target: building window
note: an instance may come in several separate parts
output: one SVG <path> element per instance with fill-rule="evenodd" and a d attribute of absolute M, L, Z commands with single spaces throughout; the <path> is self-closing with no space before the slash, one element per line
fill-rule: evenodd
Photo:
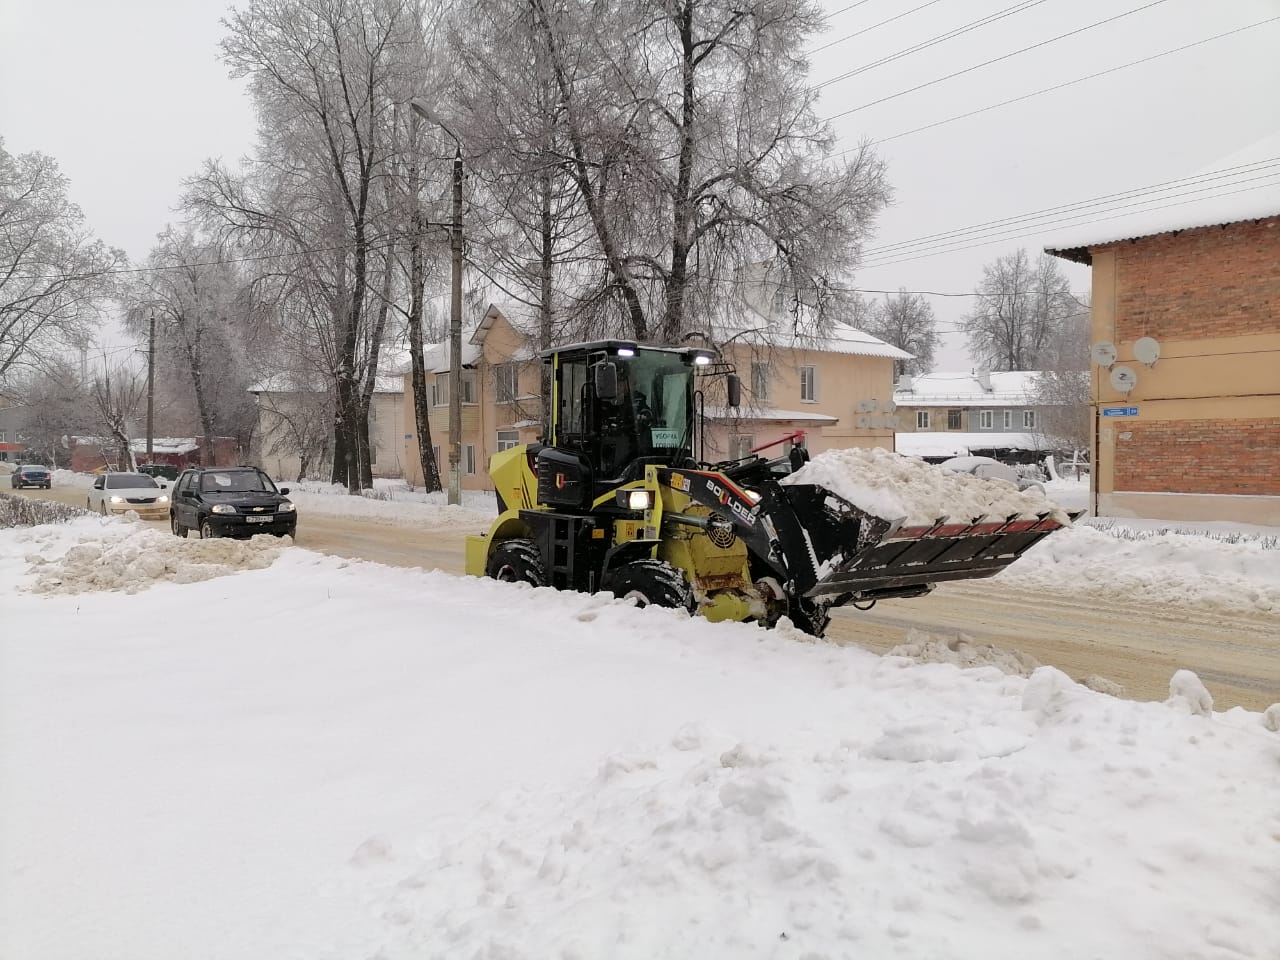
<path fill-rule="evenodd" d="M 516 400 L 518 393 L 518 363 L 503 363 L 494 367 L 496 401 L 501 404 L 509 404 Z"/>
<path fill-rule="evenodd" d="M 962 410 L 948 410 L 947 430 L 962 430 Z"/>
<path fill-rule="evenodd" d="M 499 430 L 496 435 L 496 451 L 501 452 L 519 446 L 519 432 L 515 430 L 505 431 Z"/>
<path fill-rule="evenodd" d="M 785 285 L 780 284 L 774 291 L 773 302 L 773 309 L 775 313 L 782 314 L 788 312 L 792 305 L 793 297 L 789 288 Z"/>
<path fill-rule="evenodd" d="M 731 459 L 739 459 L 744 458 L 750 455 L 752 449 L 755 445 L 754 440 L 754 435 L 740 434 L 736 434 L 731 437 L 729 455 Z"/>
<path fill-rule="evenodd" d="M 475 375 L 474 371 L 464 371 L 462 375 L 461 386 L 461 402 L 467 404 L 475 402 Z"/>
<path fill-rule="evenodd" d="M 994 423 L 994 412 L 990 410 L 984 410 L 980 412 L 980 429 L 985 430 L 992 430 Z"/>
<path fill-rule="evenodd" d="M 1027 410 L 1029 411 L 1023 411 L 1023 428 L 1027 430 L 1035 430 L 1037 425 L 1036 422 L 1036 412 Z"/>
<path fill-rule="evenodd" d="M 917 430 L 930 430 L 930 415 L 928 411 L 917 411 L 916 420 L 916 426 Z"/>
<path fill-rule="evenodd" d="M 805 365 L 800 367 L 801 377 L 801 401 L 816 402 L 816 367 L 811 365 Z"/>
<path fill-rule="evenodd" d="M 0 431 L 0 443 L 4 443 L 8 441 L 6 441 L 6 431 Z"/>
<path fill-rule="evenodd" d="M 448 404 L 449 400 L 449 374 L 436 374 L 432 389 L 432 404 L 435 406 L 444 406 Z"/>
<path fill-rule="evenodd" d="M 441 470 L 441 448 L 438 446 L 433 446 L 432 450 L 433 460 L 438 474 Z"/>
<path fill-rule="evenodd" d="M 760 401 L 769 401 L 769 366 L 767 362 L 753 362 L 751 366 L 751 375 L 752 393 L 755 400 Z"/>
<path fill-rule="evenodd" d="M 468 475 L 474 475 L 476 471 L 475 445 L 467 444 L 463 446 L 463 463 L 462 461 L 463 472 Z"/>
<path fill-rule="evenodd" d="M 1007 431 L 1011 430 L 1013 420 L 1012 411 L 1005 410 L 1007 411 L 1003 411 L 1002 418 L 1003 429 Z"/>

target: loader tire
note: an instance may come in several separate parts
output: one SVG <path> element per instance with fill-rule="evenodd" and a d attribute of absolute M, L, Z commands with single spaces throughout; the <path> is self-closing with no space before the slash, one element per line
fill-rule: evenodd
<path fill-rule="evenodd" d="M 486 568 L 486 575 L 498 581 L 527 583 L 535 587 L 547 586 L 549 582 L 541 555 L 534 540 L 516 538 L 505 540 L 495 546 L 489 558 Z"/>
<path fill-rule="evenodd" d="M 685 576 L 680 570 L 665 561 L 649 559 L 630 562 L 616 570 L 609 588 L 617 598 L 634 599 L 640 607 L 651 605 L 669 608 L 680 608 L 692 612 L 694 605 L 693 595 Z"/>

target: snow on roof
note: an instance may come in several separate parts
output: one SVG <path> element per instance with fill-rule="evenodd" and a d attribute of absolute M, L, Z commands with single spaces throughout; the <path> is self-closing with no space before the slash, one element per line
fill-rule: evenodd
<path fill-rule="evenodd" d="M 1216 161 L 1210 166 L 1179 181 L 1163 190 L 1130 192 L 1145 198 L 1132 197 L 1127 203 L 1131 206 L 1153 203 L 1144 209 L 1102 217 L 1080 214 L 1089 220 L 1065 231 L 1057 240 L 1045 247 L 1046 252 L 1080 263 L 1091 264 L 1090 248 L 1167 233 L 1277 217 L 1280 213 L 1280 131 Z M 1100 221 L 1120 221 L 1112 226 L 1097 226 Z"/>
<path fill-rule="evenodd" d="M 318 377 L 308 382 L 289 374 L 282 373 L 270 376 L 251 385 L 247 392 L 252 393 L 277 393 L 281 394 L 304 393 L 323 393 L 329 390 L 329 386 Z M 375 380 L 374 393 L 403 393 L 403 372 L 396 371 L 379 375 Z"/>
<path fill-rule="evenodd" d="M 450 353 L 448 340 L 434 344 L 424 345 L 423 352 L 426 372 L 436 374 L 446 374 L 450 372 Z M 461 346 L 461 362 L 463 367 L 474 367 L 480 360 L 483 348 L 472 340 L 464 340 Z"/>
<path fill-rule="evenodd" d="M 938 372 L 920 376 L 901 378 L 894 392 L 894 402 L 899 406 L 995 406 L 1024 405 L 1031 402 L 1036 378 L 1041 375 L 1039 371 L 1004 371 L 987 373 Z"/>
<path fill-rule="evenodd" d="M 515 301 L 491 301 L 480 321 L 471 333 L 470 342 L 478 345 L 483 343 L 485 336 L 499 316 L 503 317 L 514 329 L 522 333 L 531 334 L 537 330 L 536 320 L 532 314 L 532 307 Z"/>
<path fill-rule="evenodd" d="M 719 406 L 707 406 L 706 415 L 713 420 L 737 420 L 745 422 L 783 422 L 838 423 L 837 417 L 810 411 L 802 411 L 768 408 L 755 410 L 745 407 L 736 409 Z"/>
<path fill-rule="evenodd" d="M 731 338 L 739 342 L 799 350 L 901 359 L 910 359 L 913 355 L 847 323 L 836 321 L 825 335 L 797 335 L 790 329 L 753 328 L 744 324 L 718 325 L 717 338 L 727 342 Z"/>
<path fill-rule="evenodd" d="M 1044 438 L 1032 433 L 1000 432 L 927 431 L 923 432 L 900 432 L 895 434 L 895 448 L 898 453 L 911 456 L 934 457 L 952 457 L 969 455 L 972 450 L 1009 449 L 1036 451 L 1051 449 Z"/>

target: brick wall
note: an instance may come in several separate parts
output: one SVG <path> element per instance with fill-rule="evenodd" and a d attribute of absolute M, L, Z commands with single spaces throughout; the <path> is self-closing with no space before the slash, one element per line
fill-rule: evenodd
<path fill-rule="evenodd" d="M 1280 418 L 1258 419 L 1167 421 L 1133 421 L 1117 432 L 1115 451 L 1115 489 L 1119 491 L 1205 494 L 1280 495 Z M 1119 436 L 1129 432 L 1128 441 Z"/>
<path fill-rule="evenodd" d="M 1114 246 L 1117 263 L 1116 340 L 1126 341 L 1149 335 L 1161 339 L 1187 339 L 1269 333 L 1280 331 L 1280 216 L 1264 221 L 1190 230 L 1174 235 L 1165 235 Z"/>

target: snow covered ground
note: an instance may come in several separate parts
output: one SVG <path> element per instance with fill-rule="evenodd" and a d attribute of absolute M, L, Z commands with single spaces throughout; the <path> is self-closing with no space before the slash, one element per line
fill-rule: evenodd
<path fill-rule="evenodd" d="M 0 953 L 4 960 L 344 958 L 879 958 L 1269 958 L 1280 956 L 1280 732 L 1280 713 L 1212 712 L 1194 675 L 1173 677 L 1171 703 L 1134 703 L 1091 692 L 1049 667 L 1025 677 L 810 643 L 794 633 L 707 622 L 609 600 L 327 558 L 293 547 L 181 584 L 153 565 L 154 585 L 130 579 L 137 592 L 34 593 L 31 589 L 87 541 L 112 557 L 150 545 L 143 525 L 87 518 L 60 527 L 0 531 Z M 195 564 L 201 542 L 169 540 Z"/>

